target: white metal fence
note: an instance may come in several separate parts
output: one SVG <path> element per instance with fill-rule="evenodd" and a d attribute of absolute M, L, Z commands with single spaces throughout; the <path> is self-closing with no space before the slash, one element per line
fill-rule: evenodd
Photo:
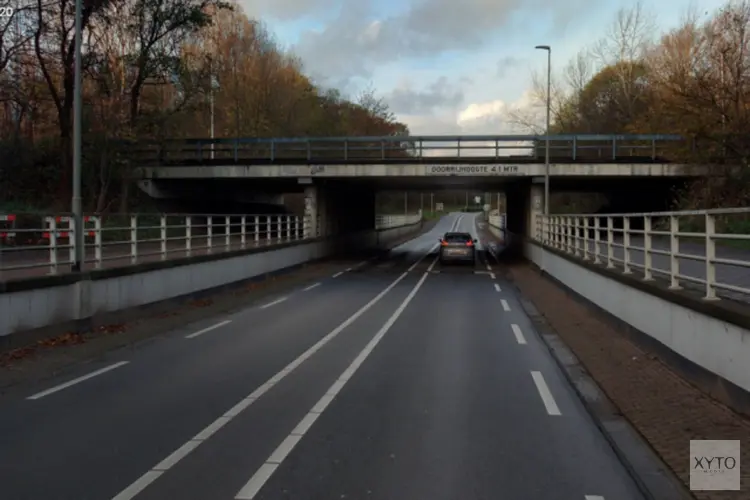
<path fill-rule="evenodd" d="M 611 268 L 618 268 L 625 274 L 642 273 L 642 279 L 649 281 L 658 276 L 667 277 L 671 289 L 699 286 L 704 290 L 704 299 L 718 301 L 717 291 L 730 298 L 746 300 L 750 297 L 750 208 L 598 215 L 592 214 L 538 215 L 536 222 L 536 240 L 576 257 Z"/>
<path fill-rule="evenodd" d="M 506 227 L 506 213 L 500 213 L 496 210 L 494 210 L 489 213 L 488 220 L 489 225 L 496 227 L 496 228 L 504 230 Z"/>
<path fill-rule="evenodd" d="M 304 240 L 315 237 L 303 218 L 293 215 L 238 215 L 115 214 L 106 216 L 94 215 L 84 216 L 84 268 L 91 269 L 129 265 L 138 263 Z M 0 214 L 0 279 L 11 279 L 67 272 L 75 258 L 74 239 L 75 229 L 74 219 L 70 215 L 24 214 Z M 421 218 L 421 213 L 404 215 L 376 217 L 375 228 L 384 229 L 417 223 Z"/>

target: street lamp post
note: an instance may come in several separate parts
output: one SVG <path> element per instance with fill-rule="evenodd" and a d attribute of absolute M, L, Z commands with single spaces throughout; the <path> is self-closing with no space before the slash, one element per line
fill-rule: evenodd
<path fill-rule="evenodd" d="M 551 47 L 548 45 L 537 45 L 535 49 L 547 51 L 547 84 L 546 107 L 546 120 L 545 143 L 545 167 L 544 198 L 544 215 L 549 216 L 549 193 L 550 171 L 550 124 L 551 102 Z"/>
<path fill-rule="evenodd" d="M 74 257 L 71 267 L 74 272 L 82 271 L 84 256 L 84 240 L 81 186 L 81 156 L 82 142 L 81 138 L 82 124 L 82 71 L 81 67 L 82 35 L 82 0 L 75 0 L 74 72 L 73 119 L 73 179 L 71 208 L 74 225 L 74 239 L 73 243 Z"/>

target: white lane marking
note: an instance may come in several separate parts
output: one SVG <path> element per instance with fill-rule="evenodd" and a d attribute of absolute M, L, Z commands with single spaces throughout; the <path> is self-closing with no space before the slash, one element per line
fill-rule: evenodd
<path fill-rule="evenodd" d="M 562 415 L 551 393 L 541 372 L 537 371 L 532 371 L 531 374 L 538 391 L 549 415 Z"/>
<path fill-rule="evenodd" d="M 429 249 L 427 253 L 422 255 L 419 259 L 408 268 L 407 272 L 410 272 L 414 270 L 418 264 L 422 262 L 426 256 L 433 252 L 438 248 L 439 244 L 440 243 L 436 243 Z"/>
<path fill-rule="evenodd" d="M 350 267 L 346 269 L 345 272 L 349 272 L 353 270 L 352 269 L 354 268 Z"/>
<path fill-rule="evenodd" d="M 213 330 L 221 327 L 227 324 L 231 323 L 231 320 L 225 320 L 218 323 L 198 331 L 192 333 L 185 336 L 185 338 L 191 339 Z"/>
<path fill-rule="evenodd" d="M 511 311 L 510 307 L 506 299 L 501 299 L 501 304 L 503 308 L 503 310 L 507 312 Z"/>
<path fill-rule="evenodd" d="M 516 324 L 511 324 L 511 328 L 516 338 L 516 339 L 519 344 L 525 344 L 527 343 L 525 338 L 520 327 Z"/>
<path fill-rule="evenodd" d="M 79 383 L 103 374 L 129 363 L 129 361 L 123 361 L 113 364 L 67 382 L 25 398 L 29 400 L 36 400 L 52 394 L 65 389 Z"/>
<path fill-rule="evenodd" d="M 112 499 L 113 500 L 129 500 L 133 498 L 141 491 L 163 474 L 163 471 L 149 471 L 135 482 Z"/>
<path fill-rule="evenodd" d="M 331 277 L 336 278 L 342 275 L 343 273 L 343 271 L 341 271 L 336 273 Z"/>
<path fill-rule="evenodd" d="M 146 473 L 111 500 L 131 500 L 163 473 L 165 469 L 160 469 L 166 466 L 172 467 L 205 440 L 201 437 L 208 438 L 219 428 L 238 415 L 305 361 L 349 326 L 377 303 L 409 274 L 404 272 L 376 296 L 333 330 L 280 371 L 242 400 L 237 403 L 223 415 L 210 424 L 188 442 L 184 444 L 169 456 Z"/>
<path fill-rule="evenodd" d="M 501 286 L 500 288 L 499 284 L 495 283 L 494 286 L 494 287 L 496 291 L 497 292 L 501 292 Z"/>
<path fill-rule="evenodd" d="M 492 272 L 492 268 L 490 264 L 488 263 L 490 262 L 486 262 L 486 269 L 491 272 Z"/>
<path fill-rule="evenodd" d="M 492 280 L 495 280 L 496 279 L 496 275 L 492 272 L 490 272 L 490 276 Z"/>
<path fill-rule="evenodd" d="M 281 298 L 266 304 L 260 307 L 262 309 L 264 309 L 278 304 L 283 302 L 287 300 L 287 297 L 283 297 Z"/>
<path fill-rule="evenodd" d="M 313 284 L 303 289 L 305 292 L 313 289 L 321 285 L 321 283 L 319 282 L 314 284 Z"/>
<path fill-rule="evenodd" d="M 585 495 L 584 500 L 605 500 L 604 496 L 596 495 Z"/>
<path fill-rule="evenodd" d="M 290 453 L 318 417 L 328 406 L 335 397 L 352 377 L 401 315 L 412 300 L 430 273 L 429 271 L 437 261 L 437 257 L 409 294 L 365 347 L 341 375 L 288 436 L 283 441 L 236 495 L 235 500 L 252 500 L 258 493 L 276 469 Z"/>

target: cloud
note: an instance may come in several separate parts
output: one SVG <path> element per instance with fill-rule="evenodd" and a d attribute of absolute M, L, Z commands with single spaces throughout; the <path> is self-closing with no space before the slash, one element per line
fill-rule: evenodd
<path fill-rule="evenodd" d="M 464 0 L 460 2 L 453 0 L 420 0 L 404 7 L 401 12 L 384 17 L 380 14 L 376 0 L 346 0 L 336 17 L 323 28 L 303 32 L 294 48 L 317 79 L 349 77 L 369 77 L 379 65 L 407 59 L 478 50 L 500 34 L 504 36 L 521 33 L 527 23 L 539 20 L 538 12 L 545 12 L 545 20 L 552 18 L 552 31 L 560 32 L 567 27 L 568 9 L 574 9 L 579 0 L 563 4 L 549 0 Z M 319 3 L 327 0 L 312 0 Z"/>
<path fill-rule="evenodd" d="M 408 84 L 395 89 L 385 98 L 392 110 L 398 114 L 418 114 L 431 115 L 437 110 L 444 108 L 454 108 L 463 103 L 465 97 L 462 89 L 455 84 L 450 83 L 446 77 L 441 77 L 426 88 L 420 91 L 412 89 Z"/>
<path fill-rule="evenodd" d="M 518 69 L 522 63 L 521 59 L 511 56 L 505 56 L 500 59 L 497 64 L 497 78 L 503 78 L 507 75 L 509 71 Z"/>

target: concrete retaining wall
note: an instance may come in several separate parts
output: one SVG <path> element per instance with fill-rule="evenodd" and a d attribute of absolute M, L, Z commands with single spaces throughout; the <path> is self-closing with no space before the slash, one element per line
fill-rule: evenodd
<path fill-rule="evenodd" d="M 729 383 L 708 380 L 707 374 L 691 375 L 705 389 L 744 412 L 747 408 L 747 395 L 750 388 L 750 330 L 737 315 L 733 315 L 731 310 L 726 311 L 726 317 L 732 317 L 731 321 L 721 320 L 720 303 L 710 304 L 695 298 L 695 309 L 677 302 L 689 303 L 687 298 L 675 294 L 672 301 L 666 293 L 649 293 L 643 283 L 630 285 L 583 264 L 527 240 L 524 245 L 525 256 L 549 275 L 596 306 L 675 353 L 695 366 Z M 740 397 L 744 402 L 740 403 L 735 395 L 730 394 L 737 388 L 745 393 Z M 707 314 L 709 309 L 717 309 L 716 313 Z"/>
<path fill-rule="evenodd" d="M 232 252 L 222 255 L 204 256 L 111 269 L 33 280 L 38 283 L 5 283 L 5 290 L 0 290 L 0 337 L 16 333 L 90 318 L 96 315 L 133 308 L 213 289 L 296 266 L 352 249 L 378 248 L 420 229 L 422 223 L 409 226 L 379 231 L 374 230 L 351 234 L 343 237 L 288 244 L 265 248 Z"/>

